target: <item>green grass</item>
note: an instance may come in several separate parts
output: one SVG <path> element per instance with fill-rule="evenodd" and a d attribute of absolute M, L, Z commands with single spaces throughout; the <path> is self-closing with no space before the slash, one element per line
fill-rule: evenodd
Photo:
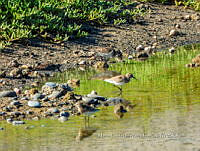
<path fill-rule="evenodd" d="M 113 1 L 101 0 L 37 0 L 33 1 L 25 0 L 24 1 L 18 0 L 0 0 L 0 47 L 11 44 L 13 41 L 30 38 L 38 37 L 55 42 L 60 42 L 65 41 L 71 39 L 83 37 L 88 35 L 89 31 L 87 26 L 96 26 L 108 24 L 114 24 L 129 23 L 133 22 L 136 15 L 142 15 L 144 11 L 135 8 L 135 3 L 128 0 L 117 0 Z"/>

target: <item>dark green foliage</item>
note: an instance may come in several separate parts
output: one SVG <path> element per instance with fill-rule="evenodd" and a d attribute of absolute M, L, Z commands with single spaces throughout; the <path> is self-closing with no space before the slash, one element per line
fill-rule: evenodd
<path fill-rule="evenodd" d="M 57 42 L 64 41 L 70 39 L 82 37 L 87 35 L 88 33 L 84 30 L 83 26 L 91 25 L 114 24 L 119 24 L 123 23 L 132 22 L 134 16 L 142 13 L 142 10 L 135 9 L 134 3 L 126 0 L 117 0 L 113 1 L 103 0 L 36 0 L 32 1 L 28 0 L 0 0 L 0 46 L 4 46 L 10 44 L 10 42 L 21 39 L 34 37 L 39 36 L 52 41 Z"/>

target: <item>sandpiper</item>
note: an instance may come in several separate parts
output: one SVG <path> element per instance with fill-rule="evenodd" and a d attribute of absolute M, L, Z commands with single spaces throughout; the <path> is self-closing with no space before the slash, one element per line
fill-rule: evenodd
<path fill-rule="evenodd" d="M 108 60 L 113 57 L 117 57 L 118 59 L 122 60 L 122 55 L 121 51 L 117 51 L 115 50 L 111 47 L 107 47 L 103 48 L 97 48 L 97 52 L 96 56 L 102 57 L 103 59 Z"/>
<path fill-rule="evenodd" d="M 117 104 L 116 106 L 115 104 L 114 111 L 115 115 L 119 118 L 121 118 L 125 115 L 123 114 L 127 112 L 127 111 L 124 106 L 123 104 Z"/>
<path fill-rule="evenodd" d="M 122 87 L 117 87 L 120 86 L 124 85 L 124 84 L 129 82 L 131 78 L 132 78 L 136 79 L 133 74 L 129 73 L 125 74 L 127 75 L 120 75 L 116 76 L 106 79 L 103 80 L 106 81 L 106 82 L 114 84 L 115 88 L 116 87 L 121 91 L 122 91 Z"/>
<path fill-rule="evenodd" d="M 74 105 L 77 107 L 78 111 L 80 114 L 84 114 L 85 116 L 85 120 L 88 120 L 89 123 L 89 117 L 90 115 L 100 110 L 95 108 L 94 108 L 81 102 L 79 102 Z M 87 116 L 88 118 L 88 119 L 86 118 Z"/>

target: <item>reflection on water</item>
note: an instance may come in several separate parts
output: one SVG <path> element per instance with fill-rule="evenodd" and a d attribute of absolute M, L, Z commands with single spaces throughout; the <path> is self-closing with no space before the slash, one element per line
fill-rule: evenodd
<path fill-rule="evenodd" d="M 134 74 L 138 80 L 134 80 L 123 86 L 123 90 L 122 97 L 135 105 L 132 109 L 123 115 L 123 118 L 119 118 L 113 113 L 114 107 L 102 107 L 100 111 L 95 114 L 95 118 L 90 117 L 90 124 L 85 126 L 84 117 L 70 117 L 69 121 L 62 123 L 57 122 L 57 120 L 28 121 L 28 126 L 34 125 L 34 127 L 27 129 L 23 126 L 12 126 L 2 122 L 0 126 L 6 129 L 0 132 L 0 150 L 25 151 L 31 151 L 46 150 L 50 151 L 59 150 L 63 151 L 68 150 L 146 150 L 193 150 L 195 151 L 200 150 L 200 81 L 200 68 L 185 68 L 184 64 L 188 63 L 200 50 L 196 51 L 178 53 L 173 56 L 168 55 L 164 56 L 161 55 L 160 58 L 147 60 L 143 62 L 131 62 L 123 64 L 113 65 L 109 70 L 120 72 L 124 74 L 129 72 Z M 81 79 L 80 87 L 75 89 L 76 93 L 83 94 L 87 94 L 94 90 L 100 95 L 108 97 L 117 97 L 116 89 L 112 85 L 101 80 L 90 79 L 97 73 L 93 71 L 75 71 L 57 75 L 57 80 L 64 81 L 74 78 Z"/>

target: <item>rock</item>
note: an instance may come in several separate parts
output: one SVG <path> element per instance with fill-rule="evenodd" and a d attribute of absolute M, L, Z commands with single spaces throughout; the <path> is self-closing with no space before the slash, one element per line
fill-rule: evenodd
<path fill-rule="evenodd" d="M 53 91 L 52 94 L 51 94 L 47 96 L 49 99 L 53 99 L 58 98 L 64 95 L 63 94 L 63 93 L 59 91 Z"/>
<path fill-rule="evenodd" d="M 0 98 L 5 97 L 16 97 L 17 95 L 15 91 L 3 91 L 1 92 L 0 93 Z"/>
<path fill-rule="evenodd" d="M 180 28 L 181 27 L 180 24 L 176 24 L 175 26 L 176 28 Z"/>
<path fill-rule="evenodd" d="M 68 120 L 68 117 L 62 116 L 57 119 L 61 122 L 64 122 Z"/>
<path fill-rule="evenodd" d="M 61 118 L 62 116 L 66 117 L 69 117 L 71 115 L 67 112 L 62 111 L 60 114 Z"/>
<path fill-rule="evenodd" d="M 6 76 L 6 71 L 0 71 L 0 78 L 5 78 Z"/>
<path fill-rule="evenodd" d="M 4 128 L 2 127 L 0 127 L 0 130 L 4 130 Z"/>
<path fill-rule="evenodd" d="M 37 117 L 33 117 L 32 120 L 37 121 L 39 120 L 39 117 L 35 116 Z"/>
<path fill-rule="evenodd" d="M 86 65 L 86 61 L 84 60 L 81 61 L 77 64 L 82 65 Z"/>
<path fill-rule="evenodd" d="M 34 87 L 38 87 L 40 83 L 39 81 L 36 81 L 30 84 L 32 85 L 30 86 Z"/>
<path fill-rule="evenodd" d="M 184 18 L 186 20 L 191 20 L 191 15 L 185 15 Z"/>
<path fill-rule="evenodd" d="M 191 19 L 195 21 L 200 20 L 200 15 L 198 14 L 192 14 L 191 17 Z"/>
<path fill-rule="evenodd" d="M 20 95 L 18 94 L 21 94 L 22 91 L 18 88 L 14 88 L 14 92 L 15 90 L 16 94 Z"/>
<path fill-rule="evenodd" d="M 33 88 L 29 90 L 24 93 L 28 95 L 28 96 L 32 96 L 37 93 L 38 93 L 38 90 L 35 88 Z"/>
<path fill-rule="evenodd" d="M 136 51 L 139 52 L 145 49 L 144 48 L 142 45 L 138 45 L 136 48 Z"/>
<path fill-rule="evenodd" d="M 22 70 L 18 68 L 13 68 L 15 69 L 11 70 L 10 75 L 11 77 L 16 78 L 20 78 L 22 75 Z"/>
<path fill-rule="evenodd" d="M 41 107 L 41 106 L 40 102 L 36 101 L 28 101 L 28 106 L 31 107 L 37 108 Z"/>
<path fill-rule="evenodd" d="M 18 116 L 21 115 L 21 112 L 15 111 L 17 112 L 11 112 L 10 115 Z"/>
<path fill-rule="evenodd" d="M 169 49 L 170 54 L 171 53 L 174 53 L 175 52 L 175 48 L 173 47 Z"/>
<path fill-rule="evenodd" d="M 125 100 L 121 98 L 107 98 L 109 99 L 105 102 L 108 103 L 110 105 L 114 105 L 125 102 Z"/>
<path fill-rule="evenodd" d="M 2 116 L 6 114 L 6 112 L 0 112 L 0 116 Z"/>
<path fill-rule="evenodd" d="M 49 113 L 59 113 L 60 111 L 56 108 L 51 108 L 46 111 Z"/>
<path fill-rule="evenodd" d="M 42 99 L 46 96 L 40 93 L 37 93 L 32 96 L 32 100 L 37 100 Z"/>
<path fill-rule="evenodd" d="M 177 30 L 173 29 L 172 29 L 169 34 L 169 36 L 175 36 L 179 35 L 179 32 Z"/>
<path fill-rule="evenodd" d="M 139 58 L 148 58 L 149 56 L 147 52 L 143 52 L 141 53 L 136 57 Z"/>
<path fill-rule="evenodd" d="M 133 56 L 129 55 L 128 58 L 130 60 L 134 59 L 133 58 Z"/>
<path fill-rule="evenodd" d="M 12 121 L 12 124 L 15 125 L 21 125 L 26 123 L 23 121 Z"/>
<path fill-rule="evenodd" d="M 14 67 L 19 67 L 20 64 L 19 64 L 17 60 L 12 60 L 9 64 L 9 66 Z"/>
<path fill-rule="evenodd" d="M 13 121 L 13 119 L 9 118 L 5 121 L 7 121 L 7 123 L 12 123 Z"/>
<path fill-rule="evenodd" d="M 9 104 L 15 106 L 21 105 L 22 104 L 18 101 L 13 101 Z"/>
<path fill-rule="evenodd" d="M 45 85 L 52 88 L 56 88 L 57 86 L 57 84 L 53 82 L 46 82 Z"/>

